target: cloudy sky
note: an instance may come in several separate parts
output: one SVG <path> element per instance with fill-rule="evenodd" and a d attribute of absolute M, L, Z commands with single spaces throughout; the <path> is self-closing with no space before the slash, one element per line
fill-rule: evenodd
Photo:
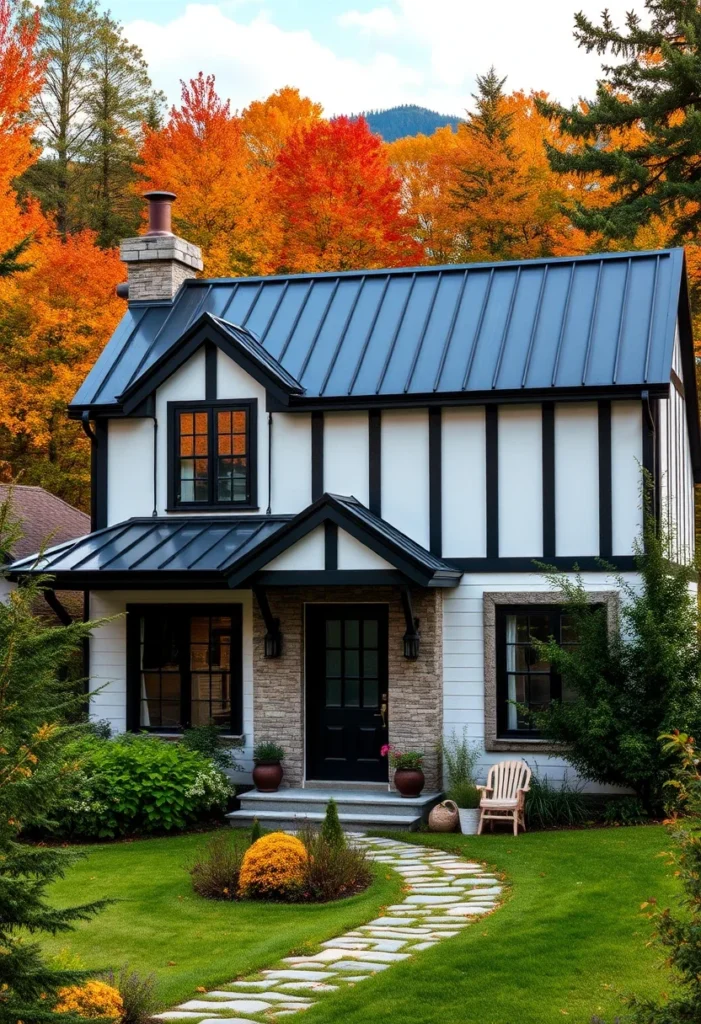
<path fill-rule="evenodd" d="M 508 75 L 508 88 L 545 89 L 567 103 L 592 93 L 601 60 L 578 49 L 572 37 L 573 15 L 579 8 L 597 19 L 605 0 L 371 0 L 224 0 L 208 3 L 179 0 L 112 0 L 108 7 L 125 24 L 128 37 L 143 48 L 155 83 L 173 100 L 179 96 L 179 80 L 202 71 L 216 74 L 218 89 L 238 109 L 288 83 L 324 104 L 327 114 L 346 113 L 403 103 L 418 103 L 445 113 L 460 115 L 469 104 L 475 76 L 494 63 L 501 75 Z M 632 4 L 641 10 L 643 0 L 608 0 L 607 6 L 618 20 Z"/>

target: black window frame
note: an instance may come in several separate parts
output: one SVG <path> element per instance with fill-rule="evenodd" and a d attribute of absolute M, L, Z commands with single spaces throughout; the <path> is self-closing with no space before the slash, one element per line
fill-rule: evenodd
<path fill-rule="evenodd" d="M 508 729 L 508 712 L 509 708 L 508 689 L 506 622 L 508 615 L 547 615 L 549 619 L 547 635 L 553 636 L 558 643 L 562 643 L 561 624 L 561 615 L 567 611 L 566 606 L 561 604 L 537 604 L 503 605 L 496 605 L 496 693 L 497 739 L 518 740 L 528 739 L 537 740 L 542 739 L 542 734 L 536 728 L 524 729 Z M 549 673 L 550 679 L 550 700 L 560 700 L 562 696 L 562 677 L 551 669 Z M 516 674 L 527 674 L 522 671 Z"/>
<path fill-rule="evenodd" d="M 239 603 L 174 604 L 166 602 L 127 604 L 126 613 L 127 707 L 127 730 L 131 732 L 145 732 L 167 735 L 182 735 L 183 730 L 190 726 L 191 693 L 190 640 L 189 619 L 194 616 L 229 616 L 231 620 L 230 670 L 231 713 L 229 723 L 221 728 L 222 736 L 239 736 L 243 734 L 243 606 Z M 183 635 L 189 638 L 180 653 L 181 703 L 183 722 L 181 727 L 141 726 L 141 703 L 140 624 L 141 616 L 150 613 L 167 614 L 175 619 Z"/>
<path fill-rule="evenodd" d="M 257 496 L 257 437 L 258 399 L 239 399 L 231 400 L 222 399 L 208 401 L 168 402 L 167 429 L 168 499 L 166 511 L 257 511 L 259 507 Z M 218 412 L 245 412 L 247 427 L 247 498 L 246 502 L 215 501 L 217 479 L 214 467 L 217 456 L 217 438 L 216 421 Z M 184 501 L 178 498 L 180 447 L 179 415 L 184 412 L 206 413 L 208 417 L 208 453 L 209 465 L 207 502 Z"/>

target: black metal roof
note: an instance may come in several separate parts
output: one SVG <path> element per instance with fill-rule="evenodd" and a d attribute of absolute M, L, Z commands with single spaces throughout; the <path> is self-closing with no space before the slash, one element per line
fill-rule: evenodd
<path fill-rule="evenodd" d="M 326 494 L 296 516 L 203 516 L 131 519 L 12 563 L 7 569 L 13 578 L 29 575 L 49 574 L 61 588 L 70 589 L 149 585 L 164 586 L 197 585 L 232 587 L 250 584 L 256 573 L 275 557 L 325 521 L 335 522 L 392 564 L 397 572 L 423 586 L 456 586 L 462 574 L 361 505 L 355 498 Z"/>
<path fill-rule="evenodd" d="M 290 407 L 321 401 L 381 401 L 396 396 L 470 395 L 531 390 L 642 387 L 669 384 L 676 320 L 684 273 L 683 249 L 617 253 L 570 258 L 281 277 L 186 281 L 171 303 L 131 303 L 122 321 L 73 401 L 74 415 L 86 408 L 119 412 L 123 396 L 130 395 L 205 314 L 243 352 L 277 376 L 288 392 Z"/>

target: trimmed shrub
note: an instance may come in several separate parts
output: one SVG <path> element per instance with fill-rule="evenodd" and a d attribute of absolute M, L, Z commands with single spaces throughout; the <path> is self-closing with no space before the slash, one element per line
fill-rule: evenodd
<path fill-rule="evenodd" d="M 307 858 L 307 852 L 303 843 L 295 837 L 279 831 L 265 836 L 249 847 L 244 856 L 239 878 L 239 894 L 243 897 L 291 900 L 299 896 L 304 881 Z"/>
<path fill-rule="evenodd" d="M 230 831 L 216 834 L 209 840 L 201 854 L 197 856 L 189 870 L 194 891 L 200 896 L 211 899 L 233 900 L 238 896 L 240 872 L 246 846 Z"/>
<path fill-rule="evenodd" d="M 80 986 L 76 985 L 60 989 L 58 993 L 58 1001 L 54 1009 L 56 1013 L 71 1013 L 85 1018 L 116 1019 L 121 1018 L 123 1011 L 123 1002 L 117 989 L 103 981 L 91 980 Z"/>
<path fill-rule="evenodd" d="M 328 841 L 323 832 L 319 833 L 308 827 L 299 832 L 307 852 L 302 887 L 302 898 L 306 901 L 325 902 L 350 896 L 367 888 L 373 878 L 371 866 L 366 853 L 360 848 L 350 847 L 345 844 L 341 846 Z"/>
<path fill-rule="evenodd" d="M 179 744 L 145 736 L 121 736 L 109 741 L 86 738 L 69 745 L 66 752 L 69 763 L 78 765 L 73 792 L 56 816 L 58 823 L 54 834 L 91 838 L 107 838 L 131 834 L 181 830 L 224 809 L 232 793 L 230 781 L 208 758 Z"/>
<path fill-rule="evenodd" d="M 117 990 L 122 1001 L 121 1024 L 144 1024 L 151 1019 L 157 1005 L 155 994 L 156 977 L 153 972 L 143 977 L 131 969 L 128 963 L 123 966 L 119 972 L 109 971 L 104 976 L 104 980 L 108 985 Z"/>
<path fill-rule="evenodd" d="M 535 774 L 531 777 L 530 790 L 527 795 L 525 811 L 529 828 L 548 828 L 580 825 L 587 821 L 590 817 L 586 801 L 580 788 L 571 785 L 565 775 L 560 788 L 553 787 L 547 777 L 542 779 Z"/>
<path fill-rule="evenodd" d="M 327 805 L 325 816 L 322 826 L 321 833 L 322 838 L 331 846 L 342 848 L 346 846 L 346 839 L 339 818 L 337 805 L 334 799 L 330 798 Z"/>

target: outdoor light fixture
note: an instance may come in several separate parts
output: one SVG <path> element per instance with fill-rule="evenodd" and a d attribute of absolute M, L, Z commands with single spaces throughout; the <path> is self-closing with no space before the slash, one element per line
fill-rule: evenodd
<path fill-rule="evenodd" d="M 282 652 L 282 636 L 279 627 L 279 619 L 273 620 L 272 628 L 267 631 L 264 638 L 264 654 L 265 658 L 276 658 L 280 656 Z"/>
<path fill-rule="evenodd" d="M 414 627 L 413 631 L 408 631 L 404 634 L 403 641 L 403 649 L 404 657 L 415 661 L 418 657 L 420 648 L 420 635 L 418 630 L 419 620 L 414 618 Z"/>

